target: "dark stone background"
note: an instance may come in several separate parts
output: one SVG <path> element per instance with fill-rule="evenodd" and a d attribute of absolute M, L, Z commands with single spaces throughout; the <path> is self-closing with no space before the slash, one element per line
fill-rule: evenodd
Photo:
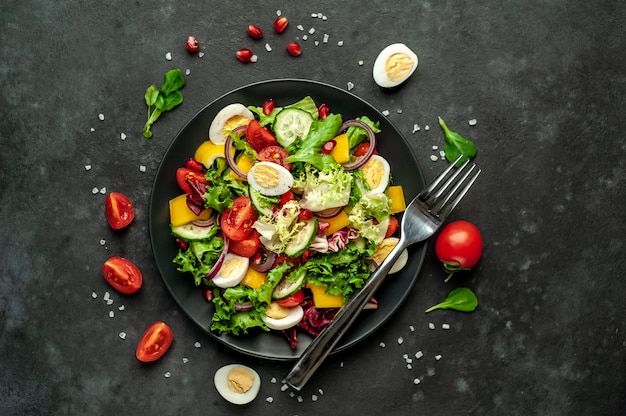
<path fill-rule="evenodd" d="M 5 0 L 0 6 L 0 167 L 0 415 L 220 414 L 501 415 L 617 415 L 626 413 L 626 341 L 623 263 L 624 250 L 625 88 L 626 7 L 619 1 L 398 1 L 236 2 Z M 452 217 L 477 223 L 485 238 L 484 256 L 476 268 L 448 284 L 431 248 L 412 294 L 389 324 L 355 347 L 331 357 L 297 399 L 282 391 L 280 381 L 292 365 L 250 358 L 224 348 L 192 324 L 172 299 L 158 275 L 149 242 L 148 219 L 150 189 L 160 160 L 175 134 L 202 106 L 232 89 L 256 81 L 287 77 L 311 79 L 346 88 L 384 111 L 415 150 L 427 180 L 444 165 L 430 160 L 434 145 L 443 146 L 443 135 L 436 125 L 437 115 L 477 144 L 483 175 Z M 156 122 L 152 141 L 140 137 L 146 115 L 142 94 L 148 85 L 161 82 L 164 72 L 174 67 L 189 69 L 183 104 Z M 421 63 L 412 78 L 399 90 L 383 91 L 372 82 L 371 66 L 381 48 L 402 41 L 417 53 Z M 246 363 L 260 372 L 263 384 L 258 398 L 244 409 L 229 405 L 214 391 L 213 371 L 230 362 Z M 122 297 L 109 288 L 99 273 L 102 263 L 114 253 L 133 259 L 145 274 L 144 288 L 136 296 Z M 150 366 L 140 365 L 134 358 L 135 344 L 148 324 L 159 318 L 168 322 L 175 332 L 175 343 L 164 358 Z M 91 193 L 94 187 L 126 193 L 136 205 L 136 221 L 125 233 L 112 233 L 103 216 L 104 195 Z M 422 312 L 460 284 L 472 288 L 480 299 L 480 307 L 471 315 L 446 310 L 427 315 Z M 287 32 L 279 36 L 270 29 L 278 9 L 291 20 Z M 260 58 L 247 66 L 235 60 L 234 51 L 250 46 Z M 299 58 L 291 58 L 282 46 L 298 36 L 305 51 Z M 188 33 L 199 38 L 203 59 L 183 49 Z M 266 39 L 253 42 L 244 31 L 251 22 L 264 27 Z M 404 357 L 420 350 L 425 354 L 408 369 Z M 296 25 L 317 29 L 305 42 Z M 107 289 L 115 302 L 109 306 L 102 299 Z M 330 42 L 313 45 L 328 33 Z M 328 20 L 310 17 L 320 11 Z M 412 134 L 414 123 L 423 128 Z"/>

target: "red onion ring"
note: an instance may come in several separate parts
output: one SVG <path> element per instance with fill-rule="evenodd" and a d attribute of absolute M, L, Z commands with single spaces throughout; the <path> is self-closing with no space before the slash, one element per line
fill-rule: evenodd
<path fill-rule="evenodd" d="M 242 126 L 237 126 L 236 128 L 231 131 L 236 134 L 240 137 L 246 132 L 247 126 L 248 125 L 240 125 Z"/>
<path fill-rule="evenodd" d="M 211 270 L 205 275 L 209 279 L 213 279 L 218 273 L 222 266 L 224 262 L 224 260 L 228 251 L 229 243 L 229 239 L 225 237 L 224 238 L 224 246 L 223 250 L 218 259 Z"/>
<path fill-rule="evenodd" d="M 253 309 L 254 307 L 253 303 L 251 301 L 247 301 L 245 302 L 236 302 L 235 305 L 235 311 L 247 311 Z"/>
<path fill-rule="evenodd" d="M 376 141 L 375 134 L 369 125 L 359 120 L 347 120 L 341 125 L 340 131 L 344 131 L 349 127 L 360 127 L 364 129 L 369 137 L 370 146 L 366 154 L 355 161 L 351 163 L 344 164 L 343 166 L 345 170 L 354 170 L 359 168 L 365 164 L 370 159 L 374 152 L 376 145 Z"/>
<path fill-rule="evenodd" d="M 233 141 L 232 137 L 228 136 L 225 143 L 225 157 L 228 165 L 235 174 L 243 178 L 247 178 L 247 174 L 245 173 L 237 166 L 235 161 L 231 155 L 231 149 L 233 145 Z"/>
<path fill-rule="evenodd" d="M 254 270 L 258 272 L 263 273 L 268 271 L 273 268 L 276 262 L 277 258 L 277 254 L 269 250 L 265 250 L 266 260 L 262 263 L 257 263 L 254 261 L 250 261 L 250 267 Z"/>
<path fill-rule="evenodd" d="M 210 227 L 215 223 L 217 215 L 211 215 L 209 218 L 204 220 L 198 219 L 192 221 L 192 224 L 198 227 Z"/>
<path fill-rule="evenodd" d="M 335 208 L 331 208 L 316 212 L 316 215 L 321 218 L 330 218 L 334 217 L 340 213 L 344 208 L 345 207 L 339 207 Z"/>

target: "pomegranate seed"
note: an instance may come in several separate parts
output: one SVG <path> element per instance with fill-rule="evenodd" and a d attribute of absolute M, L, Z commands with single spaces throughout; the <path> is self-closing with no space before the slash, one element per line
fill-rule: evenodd
<path fill-rule="evenodd" d="M 255 39 L 261 39 L 263 35 L 262 31 L 258 26 L 254 25 L 249 25 L 247 29 L 247 32 L 249 36 Z"/>
<path fill-rule="evenodd" d="M 287 43 L 287 49 L 289 53 L 293 56 L 298 56 L 302 53 L 302 49 L 298 43 L 294 41 Z"/>
<path fill-rule="evenodd" d="M 325 119 L 328 114 L 330 113 L 330 109 L 328 105 L 324 103 L 322 103 L 318 108 L 318 114 L 320 119 Z"/>
<path fill-rule="evenodd" d="M 275 100 L 273 99 L 269 99 L 264 102 L 262 107 L 263 111 L 264 114 L 267 115 L 271 114 L 275 107 Z"/>
<path fill-rule="evenodd" d="M 242 62 L 246 63 L 251 61 L 253 54 L 251 50 L 247 48 L 245 48 L 236 52 L 236 57 Z"/>
<path fill-rule="evenodd" d="M 207 301 L 212 302 L 214 297 L 213 291 L 210 289 L 205 289 L 204 292 L 204 297 Z"/>
<path fill-rule="evenodd" d="M 185 250 L 189 247 L 189 243 L 181 239 L 177 238 L 176 237 L 176 242 L 181 249 Z"/>
<path fill-rule="evenodd" d="M 301 210 L 298 217 L 300 220 L 305 221 L 310 219 L 313 218 L 313 213 L 311 210 L 305 209 L 301 209 Z"/>
<path fill-rule="evenodd" d="M 280 16 L 275 20 L 274 25 L 275 30 L 279 33 L 282 33 L 286 28 L 288 24 L 288 19 L 284 16 Z"/>
<path fill-rule="evenodd" d="M 194 36 L 188 36 L 188 39 L 186 43 L 185 47 L 188 51 L 193 53 L 197 52 L 199 48 L 199 44 L 197 40 Z"/>
<path fill-rule="evenodd" d="M 191 157 L 186 161 L 185 166 L 190 169 L 194 170 L 201 171 L 203 167 L 201 164 Z"/>
<path fill-rule="evenodd" d="M 336 141 L 333 139 L 332 139 L 328 141 L 322 146 L 321 153 L 324 154 L 330 154 L 333 149 L 336 145 Z"/>

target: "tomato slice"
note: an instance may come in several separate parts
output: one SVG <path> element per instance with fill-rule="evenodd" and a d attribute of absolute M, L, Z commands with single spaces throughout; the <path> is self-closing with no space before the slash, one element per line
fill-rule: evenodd
<path fill-rule="evenodd" d="M 130 224 L 134 218 L 134 208 L 129 198 L 123 194 L 116 192 L 110 192 L 105 199 L 105 215 L 109 224 L 114 230 L 118 230 L 124 228 Z"/>
<path fill-rule="evenodd" d="M 245 239 L 240 241 L 229 241 L 229 249 L 228 251 L 239 256 L 251 258 L 259 250 L 260 246 L 260 235 L 254 228 L 249 236 Z"/>
<path fill-rule="evenodd" d="M 185 167 L 177 168 L 176 174 L 176 178 L 179 186 L 185 193 L 191 194 L 192 191 L 186 179 L 196 180 L 204 184 L 208 184 L 208 181 L 205 176 L 203 172 Z"/>
<path fill-rule="evenodd" d="M 258 152 L 267 147 L 277 145 L 277 141 L 271 132 L 266 129 L 256 120 L 251 120 L 248 124 L 246 131 L 246 139 L 251 148 Z"/>
<path fill-rule="evenodd" d="M 385 238 L 387 238 L 391 236 L 397 231 L 399 223 L 398 224 L 398 219 L 394 216 L 393 215 L 389 217 L 389 221 L 388 228 L 386 232 Z"/>
<path fill-rule="evenodd" d="M 258 217 L 258 214 L 252 205 L 249 196 L 242 196 L 235 199 L 231 208 L 227 208 L 222 214 L 220 223 L 222 230 L 227 237 L 234 241 L 241 241 L 246 239 L 251 233 L 253 229 L 252 226 Z"/>
<path fill-rule="evenodd" d="M 279 207 L 283 207 L 286 203 L 292 200 L 295 200 L 295 197 L 292 191 L 287 191 L 286 193 L 280 196 Z"/>
<path fill-rule="evenodd" d="M 123 294 L 131 294 L 137 291 L 142 286 L 142 273 L 136 265 L 130 261 L 120 256 L 113 256 L 106 261 L 102 268 L 102 272 L 105 279 L 114 289 Z"/>
<path fill-rule="evenodd" d="M 304 299 L 304 291 L 301 289 L 291 295 L 285 298 L 278 300 L 274 301 L 278 304 L 285 307 L 294 307 L 300 304 Z"/>
<path fill-rule="evenodd" d="M 352 154 L 356 157 L 361 157 L 368 153 L 370 147 L 370 143 L 369 142 L 365 142 L 358 145 Z M 377 155 L 378 153 L 375 148 L 373 154 Z"/>
<path fill-rule="evenodd" d="M 280 146 L 276 145 L 277 146 L 270 146 L 266 147 L 257 153 L 257 160 L 276 163 L 284 167 L 288 170 L 292 169 L 291 168 L 291 164 L 285 161 L 286 158 L 290 156 L 286 150 Z"/>
<path fill-rule="evenodd" d="M 169 348 L 173 340 L 173 333 L 170 327 L 165 323 L 160 321 L 156 321 L 146 330 L 139 342 L 136 351 L 136 357 L 139 361 L 146 362 L 151 362 L 156 360 L 162 356 Z"/>

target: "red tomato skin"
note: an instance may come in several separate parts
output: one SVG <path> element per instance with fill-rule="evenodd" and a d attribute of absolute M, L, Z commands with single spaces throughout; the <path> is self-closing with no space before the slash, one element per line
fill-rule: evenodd
<path fill-rule="evenodd" d="M 284 167 L 288 170 L 292 169 L 291 168 L 291 164 L 285 161 L 286 158 L 290 156 L 288 152 L 285 149 L 278 145 L 274 145 L 270 146 L 267 146 L 257 153 L 257 160 L 260 161 L 272 162 L 280 165 Z"/>
<path fill-rule="evenodd" d="M 391 237 L 397 230 L 399 225 L 398 220 L 395 216 L 394 217 L 393 215 L 389 217 L 389 223 L 388 228 L 386 232 L 385 238 Z"/>
<path fill-rule="evenodd" d="M 189 194 L 193 193 L 187 181 L 187 178 L 197 180 L 201 183 L 208 184 L 208 180 L 207 180 L 205 175 L 200 171 L 186 167 L 177 168 L 176 175 L 177 182 L 179 186 L 185 193 Z"/>
<path fill-rule="evenodd" d="M 364 142 L 357 146 L 353 154 L 356 157 L 361 157 L 365 155 L 368 151 L 370 147 L 370 143 L 368 142 Z M 377 155 L 379 154 L 375 148 L 372 154 Z"/>
<path fill-rule="evenodd" d="M 131 294 L 136 292 L 142 286 L 142 273 L 136 265 L 130 261 L 120 256 L 113 256 L 106 261 L 102 268 L 102 272 L 105 279 L 114 289 L 123 294 Z"/>
<path fill-rule="evenodd" d="M 249 236 L 245 239 L 240 241 L 230 241 L 228 251 L 239 256 L 249 258 L 255 255 L 260 247 L 260 236 L 258 232 L 253 229 Z"/>
<path fill-rule="evenodd" d="M 304 291 L 301 289 L 291 295 L 285 298 L 278 300 L 274 301 L 278 304 L 285 307 L 294 307 L 300 304 L 304 299 Z"/>
<path fill-rule="evenodd" d="M 139 342 L 136 351 L 136 357 L 139 361 L 147 363 L 155 361 L 165 354 L 165 353 L 169 348 L 173 340 L 173 333 L 170 327 L 165 323 L 161 321 L 156 321 L 147 328 Z"/>
<path fill-rule="evenodd" d="M 271 132 L 266 129 L 256 120 L 251 120 L 248 125 L 246 129 L 246 139 L 251 148 L 258 152 L 265 148 L 269 146 L 273 146 L 277 145 L 277 141 Z"/>
<path fill-rule="evenodd" d="M 443 228 L 437 238 L 435 245 L 436 254 L 441 262 L 449 264 L 455 264 L 462 268 L 471 268 L 476 264 L 482 255 L 483 247 L 482 237 L 477 227 L 468 221 L 461 220 L 450 223 Z"/>
<path fill-rule="evenodd" d="M 105 215 L 108 222 L 112 229 L 117 230 L 124 228 L 132 222 L 134 218 L 134 208 L 131 201 L 126 195 L 116 192 L 110 192 L 105 199 Z"/>
<path fill-rule="evenodd" d="M 220 225 L 225 236 L 234 241 L 240 241 L 244 240 L 250 235 L 253 230 L 252 226 L 257 219 L 258 215 L 251 203 L 250 198 L 246 196 L 241 196 L 234 200 L 231 208 L 228 208 L 222 213 Z"/>

